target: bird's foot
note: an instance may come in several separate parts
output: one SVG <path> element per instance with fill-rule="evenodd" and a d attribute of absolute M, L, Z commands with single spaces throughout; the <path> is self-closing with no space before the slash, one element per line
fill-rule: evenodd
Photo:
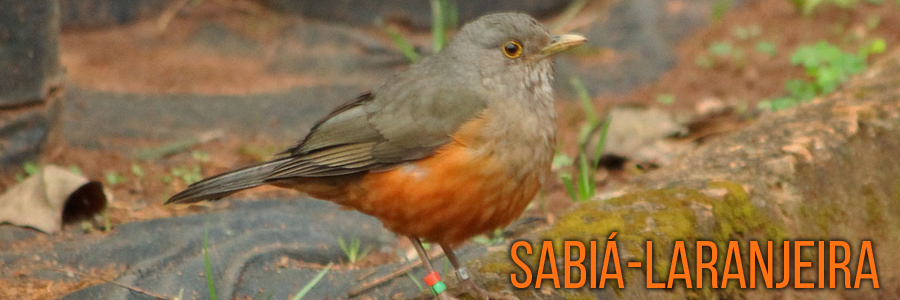
<path fill-rule="evenodd" d="M 477 299 L 490 300 L 519 300 L 517 297 L 510 293 L 496 292 L 489 291 L 482 288 L 477 285 L 471 280 L 467 279 L 459 282 L 459 284 L 461 291 Z"/>

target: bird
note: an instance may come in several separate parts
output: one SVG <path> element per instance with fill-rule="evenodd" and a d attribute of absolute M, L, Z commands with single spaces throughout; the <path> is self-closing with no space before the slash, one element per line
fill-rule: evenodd
<path fill-rule="evenodd" d="M 239 191 L 263 185 L 294 189 L 313 198 L 330 201 L 375 217 L 389 230 L 410 240 L 416 249 L 427 273 L 426 282 L 439 299 L 451 299 L 422 246 L 422 241 L 439 244 L 453 266 L 462 288 L 472 296 L 482 298 L 505 297 L 482 289 L 472 282 L 453 250 L 472 237 L 507 225 L 519 217 L 550 177 L 551 162 L 556 146 L 556 114 L 552 89 L 553 73 L 552 56 L 587 42 L 586 38 L 577 34 L 552 35 L 533 17 L 519 13 L 497 13 L 483 16 L 463 26 L 442 50 L 399 71 L 375 88 L 340 106 L 315 124 L 300 142 L 269 161 L 223 173 L 195 183 L 168 199 L 165 204 L 217 200 Z"/>

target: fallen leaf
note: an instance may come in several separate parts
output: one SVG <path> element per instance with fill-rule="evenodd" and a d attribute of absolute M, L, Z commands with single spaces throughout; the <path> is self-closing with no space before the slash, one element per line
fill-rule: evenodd
<path fill-rule="evenodd" d="M 92 216 L 104 209 L 109 201 L 99 182 L 91 182 L 86 178 L 59 166 L 48 165 L 41 168 L 39 172 L 11 188 L 0 197 L 0 223 L 6 222 L 19 226 L 32 227 L 46 233 L 58 232 L 62 227 L 64 218 L 68 221 L 73 221 Z M 64 217 L 64 211 L 69 215 Z"/>

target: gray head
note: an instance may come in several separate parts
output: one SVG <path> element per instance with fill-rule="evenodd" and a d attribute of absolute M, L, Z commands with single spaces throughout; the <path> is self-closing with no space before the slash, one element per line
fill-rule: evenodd
<path fill-rule="evenodd" d="M 571 35 L 551 36 L 548 32 L 538 21 L 527 15 L 518 13 L 499 13 L 484 16 L 464 26 L 448 47 L 449 48 L 463 46 L 476 48 L 468 50 L 478 50 L 486 52 L 487 56 L 533 62 L 538 61 L 583 43 L 587 39 L 578 35 Z"/>
<path fill-rule="evenodd" d="M 484 16 L 465 25 L 441 54 L 452 56 L 454 60 L 466 62 L 468 68 L 479 71 L 486 80 L 504 82 L 508 84 L 512 81 L 519 81 L 530 87 L 544 84 L 535 81 L 551 77 L 550 56 L 572 48 L 586 42 L 585 38 L 575 34 L 553 36 L 536 20 L 527 15 L 518 13 L 498 13 Z M 500 82 L 490 82 L 489 85 Z"/>

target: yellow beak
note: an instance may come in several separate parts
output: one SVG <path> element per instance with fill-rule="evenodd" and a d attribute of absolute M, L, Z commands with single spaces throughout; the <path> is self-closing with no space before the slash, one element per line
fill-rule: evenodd
<path fill-rule="evenodd" d="M 550 56 L 570 49 L 580 45 L 586 42 L 587 40 L 585 37 L 577 34 L 566 34 L 560 35 L 552 36 L 550 44 L 541 49 L 541 53 L 546 56 Z"/>

